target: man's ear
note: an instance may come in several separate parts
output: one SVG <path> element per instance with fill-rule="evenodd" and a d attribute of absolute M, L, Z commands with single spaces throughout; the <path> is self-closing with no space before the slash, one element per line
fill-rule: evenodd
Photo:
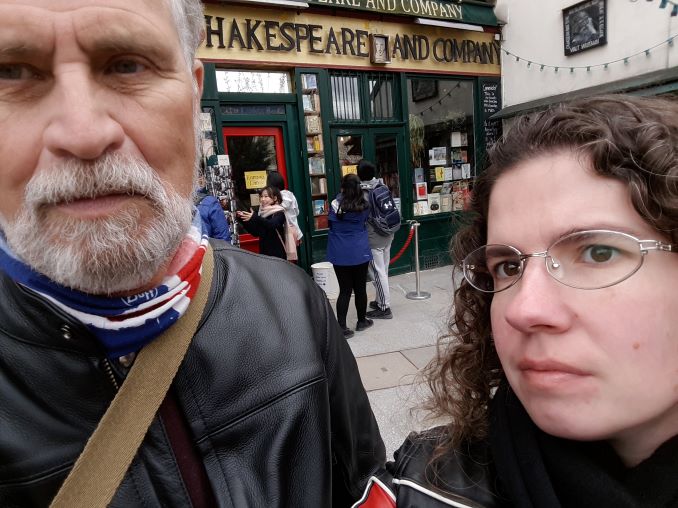
<path fill-rule="evenodd" d="M 198 93 L 198 97 L 200 98 L 202 97 L 204 76 L 204 66 L 201 60 L 195 58 L 193 65 L 192 74 L 196 84 Z"/>

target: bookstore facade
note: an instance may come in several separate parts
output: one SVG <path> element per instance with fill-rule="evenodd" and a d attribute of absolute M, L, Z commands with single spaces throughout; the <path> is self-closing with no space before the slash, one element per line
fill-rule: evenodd
<path fill-rule="evenodd" d="M 482 2 L 454 3 L 443 0 L 354 0 L 343 2 L 320 0 L 300 2 L 305 8 L 286 9 L 227 3 L 206 4 L 206 38 L 198 54 L 207 67 L 202 104 L 203 155 L 227 155 L 232 183 L 228 185 L 237 208 L 258 207 L 258 190 L 265 185 L 267 173 L 279 171 L 300 205 L 299 223 L 305 237 L 299 253 L 299 264 L 307 270 L 311 264 L 326 259 L 328 205 L 337 194 L 342 175 L 356 171 L 357 162 L 364 157 L 376 163 L 379 178 L 391 189 L 404 221 L 415 219 L 420 222 L 420 259 L 425 268 L 448 262 L 448 243 L 465 211 L 473 183 L 486 149 L 500 133 L 500 123 L 488 118 L 500 109 L 500 49 L 492 7 Z M 412 249 L 390 268 L 395 273 L 412 270 Z M 405 243 L 409 229 L 405 223 L 393 241 L 393 254 Z M 239 241 L 243 248 L 256 250 L 257 241 L 243 233 Z"/>

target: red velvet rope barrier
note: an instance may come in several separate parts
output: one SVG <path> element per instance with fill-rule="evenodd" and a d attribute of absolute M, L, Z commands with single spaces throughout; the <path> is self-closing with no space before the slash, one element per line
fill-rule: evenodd
<path fill-rule="evenodd" d="M 404 253 L 409 246 L 411 242 L 414 235 L 414 225 L 411 225 L 410 231 L 405 243 L 395 256 L 390 259 L 389 265 L 392 264 L 400 258 Z"/>

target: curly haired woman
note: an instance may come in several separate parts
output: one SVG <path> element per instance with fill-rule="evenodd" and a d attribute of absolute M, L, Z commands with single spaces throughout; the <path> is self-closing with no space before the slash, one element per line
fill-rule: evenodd
<path fill-rule="evenodd" d="M 475 186 L 473 221 L 455 237 L 452 252 L 465 277 L 456 291 L 448 336 L 440 342 L 438 355 L 426 373 L 433 394 L 429 408 L 452 423 L 408 438 L 388 467 L 389 474 L 373 481 L 365 497 L 379 506 L 418 507 L 678 507 L 678 255 L 678 104 L 669 100 L 610 96 L 585 99 L 520 119 L 490 153 L 490 166 Z"/>

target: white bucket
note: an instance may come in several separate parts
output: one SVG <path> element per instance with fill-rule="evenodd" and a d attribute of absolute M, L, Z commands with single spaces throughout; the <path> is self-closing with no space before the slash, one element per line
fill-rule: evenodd
<path fill-rule="evenodd" d="M 329 262 L 320 262 L 311 265 L 314 281 L 318 285 L 324 290 L 329 299 L 337 299 L 339 292 L 338 282 L 333 269 L 333 265 Z"/>

